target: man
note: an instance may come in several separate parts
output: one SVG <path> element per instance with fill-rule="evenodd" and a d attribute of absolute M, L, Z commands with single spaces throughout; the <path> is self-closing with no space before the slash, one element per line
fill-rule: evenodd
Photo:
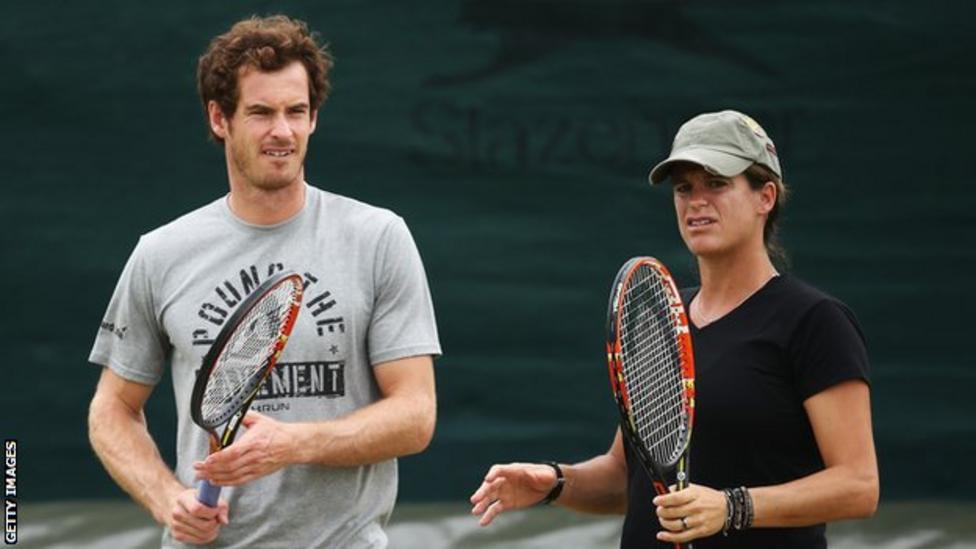
<path fill-rule="evenodd" d="M 198 65 L 198 86 L 212 137 L 224 148 L 231 193 L 141 237 L 123 271 L 89 358 L 104 368 L 88 415 L 92 445 L 114 480 L 165 526 L 164 546 L 210 543 L 226 547 L 385 547 L 388 541 L 382 528 L 394 505 L 397 481 L 396 457 L 422 451 L 429 443 L 436 420 L 432 357 L 440 353 L 430 296 L 419 255 L 403 220 L 393 213 L 314 188 L 304 182 L 304 158 L 320 106 L 328 93 L 331 61 L 303 23 L 281 16 L 243 20 L 213 41 Z M 208 456 L 208 436 L 189 419 L 189 400 L 196 371 L 217 332 L 242 299 L 262 280 L 280 270 L 294 270 L 305 276 L 305 300 L 289 343 L 269 381 L 262 388 L 234 445 Z M 146 428 L 143 407 L 169 361 L 178 411 L 177 470 L 167 468 Z M 218 507 L 208 508 L 196 500 L 195 480 L 202 478 L 224 488 Z"/>

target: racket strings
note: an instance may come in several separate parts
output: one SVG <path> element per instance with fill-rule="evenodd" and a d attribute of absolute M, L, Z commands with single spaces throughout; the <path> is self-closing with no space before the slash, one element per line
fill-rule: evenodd
<path fill-rule="evenodd" d="M 637 434 L 657 463 L 670 464 L 679 458 L 687 440 L 688 426 L 678 332 L 672 319 L 670 293 L 663 280 L 649 267 L 641 265 L 633 275 L 623 298 L 620 326 L 621 334 L 621 357 L 624 375 L 632 407 L 631 414 Z"/>
<path fill-rule="evenodd" d="M 264 296 L 248 311 L 228 340 L 215 363 L 202 398 L 201 415 L 206 423 L 219 424 L 226 420 L 249 395 L 268 361 L 276 351 L 293 302 L 300 294 L 301 286 L 293 281 L 288 281 L 275 287 Z"/>

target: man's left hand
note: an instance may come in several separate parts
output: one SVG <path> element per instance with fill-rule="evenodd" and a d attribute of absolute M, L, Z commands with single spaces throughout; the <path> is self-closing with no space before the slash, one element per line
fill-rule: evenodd
<path fill-rule="evenodd" d="M 195 462 L 193 466 L 198 479 L 205 479 L 217 486 L 237 486 L 273 473 L 291 463 L 297 443 L 296 438 L 290 425 L 253 411 L 248 411 L 242 420 L 242 425 L 246 430 L 243 435 L 226 448 L 210 455 L 202 462 Z"/>

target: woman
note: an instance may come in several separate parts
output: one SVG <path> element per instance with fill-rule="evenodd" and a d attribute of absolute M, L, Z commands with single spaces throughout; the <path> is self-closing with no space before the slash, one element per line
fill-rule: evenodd
<path fill-rule="evenodd" d="M 685 490 L 658 497 L 618 430 L 608 453 L 575 465 L 517 463 L 492 467 L 470 501 L 483 526 L 503 511 L 551 501 L 581 512 L 626 513 L 621 548 L 650 547 L 653 540 L 682 543 L 694 540 L 695 547 L 802 548 L 826 547 L 825 522 L 873 515 L 878 501 L 878 473 L 871 427 L 867 358 L 862 334 L 853 314 L 844 304 L 790 276 L 780 274 L 772 259 L 783 255 L 776 242 L 776 224 L 786 193 L 775 145 L 756 122 L 739 112 L 726 111 L 698 115 L 679 128 L 669 158 L 655 166 L 650 175 L 651 184 L 671 180 L 679 232 L 698 264 L 702 287 L 684 291 L 696 360 L 696 419 L 691 449 L 691 485 Z"/>

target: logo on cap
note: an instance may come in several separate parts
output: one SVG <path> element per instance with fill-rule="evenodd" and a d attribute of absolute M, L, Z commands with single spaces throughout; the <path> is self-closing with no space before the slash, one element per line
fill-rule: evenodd
<path fill-rule="evenodd" d="M 762 127 L 753 119 L 747 115 L 739 113 L 741 119 L 753 132 L 757 136 L 765 140 L 767 137 Z"/>

